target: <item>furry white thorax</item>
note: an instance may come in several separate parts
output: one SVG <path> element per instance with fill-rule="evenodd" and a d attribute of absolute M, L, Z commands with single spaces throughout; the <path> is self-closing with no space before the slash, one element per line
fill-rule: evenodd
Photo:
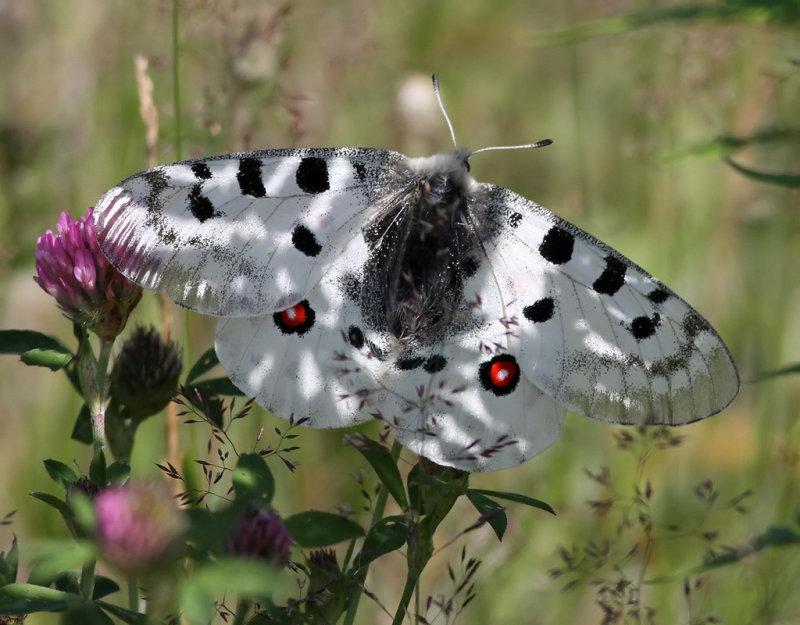
<path fill-rule="evenodd" d="M 470 175 L 468 162 L 469 152 L 458 150 L 453 152 L 436 154 L 428 157 L 407 158 L 409 168 L 420 176 L 426 178 L 438 174 L 451 177 L 456 185 L 465 192 L 473 192 L 479 187 L 479 183 Z"/>

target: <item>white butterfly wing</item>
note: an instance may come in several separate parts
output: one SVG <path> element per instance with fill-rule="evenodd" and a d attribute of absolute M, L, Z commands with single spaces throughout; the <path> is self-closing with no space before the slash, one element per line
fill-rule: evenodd
<path fill-rule="evenodd" d="M 487 242 L 487 254 L 509 298 L 514 298 L 513 314 L 518 321 L 521 340 L 520 358 L 524 376 L 572 411 L 603 421 L 630 424 L 683 424 L 708 417 L 724 409 L 736 396 L 739 386 L 738 374 L 728 350 L 713 328 L 688 304 L 632 262 L 597 239 L 531 201 L 500 187 L 484 185 L 502 222 L 503 236 Z"/>
<path fill-rule="evenodd" d="M 356 236 L 362 223 L 361 213 L 376 202 L 371 190 L 388 187 L 395 172 L 393 165 L 404 158 L 397 153 L 379 150 L 348 148 L 328 149 L 272 150 L 227 155 L 162 166 L 133 176 L 105 194 L 93 212 L 102 251 L 123 274 L 144 287 L 161 292 L 183 306 L 208 314 L 223 316 L 252 316 L 296 303 L 319 279 L 330 258 L 339 253 L 330 243 L 335 236 L 347 231 Z"/>
<path fill-rule="evenodd" d="M 321 282 L 299 303 L 305 322 L 289 327 L 280 312 L 252 318 L 222 318 L 217 326 L 216 352 L 234 384 L 278 416 L 308 419 L 304 424 L 314 427 L 346 427 L 374 417 L 389 426 L 394 437 L 414 452 L 440 463 L 471 471 L 496 470 L 517 465 L 544 450 L 557 439 L 566 410 L 523 377 L 514 381 L 513 393 L 496 393 L 482 386 L 479 371 L 496 354 L 519 350 L 519 341 L 494 314 L 495 304 L 487 306 L 492 317 L 474 312 L 484 323 L 478 329 L 412 354 L 400 354 L 402 347 L 391 335 L 368 330 L 359 306 L 346 296 L 352 273 L 369 253 L 362 236 L 342 244 L 340 256 L 328 266 Z M 497 287 L 481 273 L 472 278 L 464 293 L 478 301 L 497 300 Z"/>
<path fill-rule="evenodd" d="M 469 471 L 493 471 L 515 466 L 540 453 L 554 443 L 560 432 L 567 411 L 519 372 L 520 340 L 507 316 L 496 312 L 505 308 L 501 293 L 490 275 L 490 266 L 484 263 L 478 273 L 465 283 L 464 296 L 471 303 L 473 318 L 482 322 L 471 331 L 460 333 L 452 339 L 415 354 L 418 364 L 410 370 L 389 369 L 383 381 L 388 390 L 380 417 L 390 424 L 393 436 L 411 450 L 436 462 Z M 507 367 L 499 371 L 506 379 L 500 379 L 492 371 L 493 366 Z"/>
<path fill-rule="evenodd" d="M 481 386 L 476 373 L 489 358 L 480 356 L 473 343 L 444 344 L 437 354 L 450 363 L 441 372 L 427 373 L 420 365 L 420 371 L 403 376 L 402 383 L 394 386 L 381 407 L 380 417 L 388 423 L 393 436 L 409 449 L 438 463 L 473 472 L 492 471 L 516 466 L 542 452 L 555 442 L 560 432 L 566 410 L 522 376 L 511 394 L 504 396 L 496 395 Z"/>
<path fill-rule="evenodd" d="M 248 318 L 221 318 L 217 325 L 215 346 L 218 358 L 233 382 L 248 396 L 256 398 L 259 404 L 283 418 L 306 419 L 305 426 L 326 428 L 347 427 L 370 418 L 368 408 L 382 399 L 383 389 L 374 383 L 374 375 L 369 369 L 383 366 L 379 361 L 363 362 L 371 357 L 367 351 L 363 356 L 353 347 L 352 342 L 358 343 L 344 320 L 351 319 L 355 325 L 360 317 L 358 307 L 343 294 L 341 279 L 349 267 L 357 266 L 359 259 L 365 253 L 363 239 L 355 238 L 334 264 L 328 267 L 324 279 L 292 308 L 294 318 L 287 318 L 284 311 Z"/>

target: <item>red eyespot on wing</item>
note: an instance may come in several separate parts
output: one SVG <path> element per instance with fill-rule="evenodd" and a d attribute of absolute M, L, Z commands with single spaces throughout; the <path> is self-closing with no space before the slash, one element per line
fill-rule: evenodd
<path fill-rule="evenodd" d="M 510 394 L 516 387 L 520 378 L 520 370 L 517 362 L 514 356 L 507 354 L 500 354 L 487 361 L 480 364 L 479 369 L 479 379 L 481 384 L 484 389 L 498 396 Z"/>
<path fill-rule="evenodd" d="M 490 377 L 494 386 L 504 387 L 513 382 L 513 378 L 517 370 L 515 364 L 510 362 L 496 362 L 490 366 Z"/>
<path fill-rule="evenodd" d="M 306 322 L 307 318 L 306 310 L 302 303 L 299 303 L 294 306 L 280 312 L 281 318 L 285 325 L 291 327 L 296 327 Z"/>
<path fill-rule="evenodd" d="M 273 314 L 273 320 L 277 327 L 285 334 L 294 334 L 301 335 L 308 331 L 314 325 L 315 317 L 315 313 L 306 299 L 291 307 Z"/>

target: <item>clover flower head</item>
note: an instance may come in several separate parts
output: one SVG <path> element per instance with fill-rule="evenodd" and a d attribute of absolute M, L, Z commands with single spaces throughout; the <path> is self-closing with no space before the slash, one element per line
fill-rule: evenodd
<path fill-rule="evenodd" d="M 288 562 L 292 540 L 282 520 L 273 510 L 267 511 L 260 509 L 249 509 L 244 514 L 235 527 L 226 544 L 226 551 L 231 554 L 252 557 L 266 561 L 276 565 L 282 565 Z"/>
<path fill-rule="evenodd" d="M 76 221 L 63 211 L 56 226 L 56 232 L 49 230 L 39 237 L 36 252 L 36 275 L 34 279 L 41 288 L 54 297 L 66 316 L 76 322 L 86 326 L 102 338 L 113 338 L 121 332 L 131 311 L 141 298 L 142 288 L 126 278 L 111 265 L 99 248 L 91 208 L 85 217 L 81 217 Z"/>
<path fill-rule="evenodd" d="M 155 329 L 139 327 L 134 330 L 130 337 L 124 343 L 112 370 L 111 379 L 112 394 L 126 409 L 130 418 L 140 421 L 161 411 L 177 392 L 178 380 L 181 370 L 181 358 L 178 349 L 172 342 L 164 341 Z"/>
<path fill-rule="evenodd" d="M 94 499 L 97 522 L 96 530 L 100 551 L 106 560 L 127 574 L 136 575 L 152 570 L 174 555 L 185 528 L 185 521 L 182 513 L 167 490 L 161 485 L 142 483 L 108 488 L 100 492 Z"/>

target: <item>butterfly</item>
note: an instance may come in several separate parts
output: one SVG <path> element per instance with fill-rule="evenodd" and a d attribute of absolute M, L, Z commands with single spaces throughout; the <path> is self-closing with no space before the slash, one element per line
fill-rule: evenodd
<path fill-rule="evenodd" d="M 515 466 L 543 451 L 556 440 L 567 410 L 607 422 L 634 425 L 682 425 L 723 411 L 738 393 L 739 377 L 728 349 L 710 324 L 671 290 L 612 248 L 532 201 L 499 186 L 477 182 L 469 173 L 470 152 L 460 151 L 415 159 L 384 149 L 357 148 L 267 149 L 198 159 L 157 167 L 134 175 L 104 194 L 93 214 L 103 254 L 129 279 L 199 313 L 219 317 L 214 348 L 233 383 L 272 413 L 319 428 L 346 427 L 374 418 L 384 423 L 400 443 L 435 462 L 469 471 L 489 471 Z"/>

